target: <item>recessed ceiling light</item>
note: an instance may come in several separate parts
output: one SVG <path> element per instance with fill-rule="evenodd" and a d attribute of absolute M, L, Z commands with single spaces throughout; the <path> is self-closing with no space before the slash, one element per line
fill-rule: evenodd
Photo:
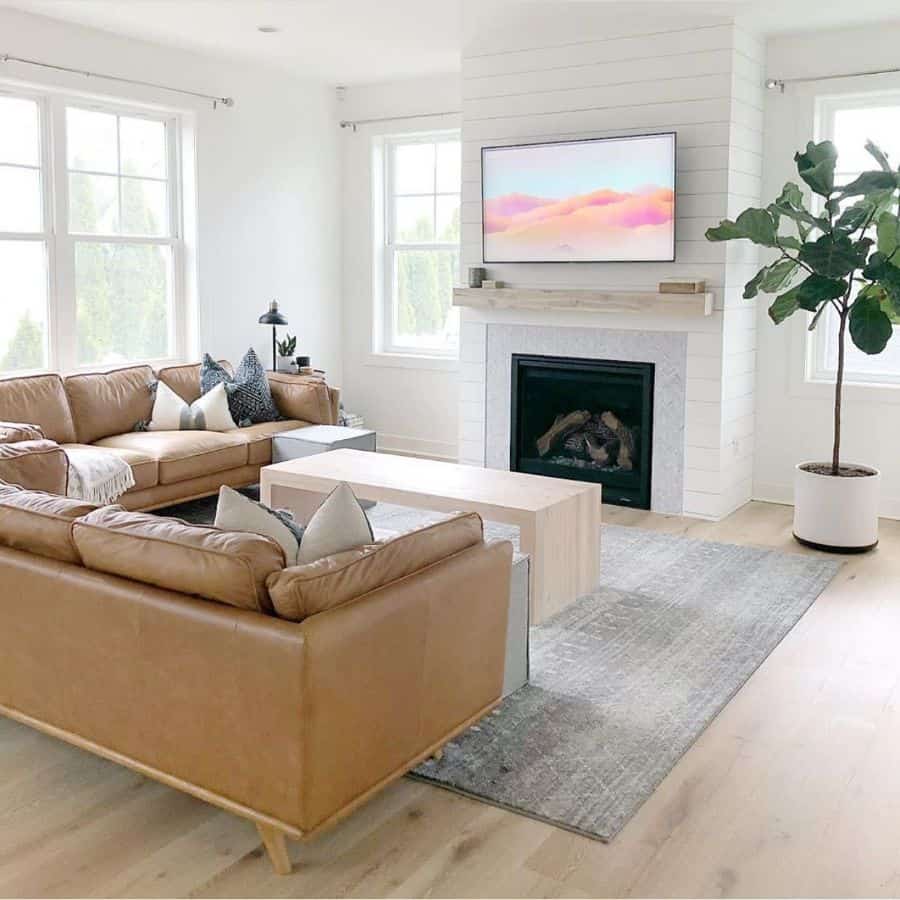
<path fill-rule="evenodd" d="M 262 33 L 267 34 L 271 34 L 279 32 L 280 28 L 276 26 L 258 26 L 257 30 Z"/>

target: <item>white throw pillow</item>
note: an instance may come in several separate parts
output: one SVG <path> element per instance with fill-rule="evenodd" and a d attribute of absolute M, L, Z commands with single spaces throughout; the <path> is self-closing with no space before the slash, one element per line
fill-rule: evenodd
<path fill-rule="evenodd" d="M 296 564 L 303 528 L 292 521 L 290 514 L 280 510 L 275 511 L 227 486 L 220 487 L 214 526 L 225 530 L 256 533 L 273 538 L 284 550 L 287 565 L 292 566 Z"/>
<path fill-rule="evenodd" d="M 348 484 L 342 482 L 329 494 L 310 519 L 304 530 L 297 558 L 297 564 L 306 564 L 330 555 L 359 547 L 374 541 L 372 529 L 365 512 Z"/>
<path fill-rule="evenodd" d="M 190 405 L 164 383 L 160 381 L 157 385 L 154 404 L 148 430 L 154 431 L 201 430 L 221 432 L 231 430 L 237 427 L 230 413 L 225 385 L 221 383 Z"/>

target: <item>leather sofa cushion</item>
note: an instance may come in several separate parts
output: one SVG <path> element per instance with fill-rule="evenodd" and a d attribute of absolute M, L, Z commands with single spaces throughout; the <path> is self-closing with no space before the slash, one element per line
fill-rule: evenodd
<path fill-rule="evenodd" d="M 252 465 L 268 465 L 272 460 L 272 444 L 271 439 L 274 434 L 303 427 L 310 423 L 302 421 L 289 419 L 278 421 L 261 423 L 230 431 L 225 434 L 233 434 L 242 436 L 248 442 L 248 463 Z"/>
<path fill-rule="evenodd" d="M 193 478 L 242 466 L 248 462 L 248 441 L 238 432 L 221 433 L 202 431 L 179 431 L 175 432 L 135 432 L 108 437 L 95 442 L 98 448 L 135 451 L 158 462 L 158 484 L 171 484 Z"/>
<path fill-rule="evenodd" d="M 43 491 L 53 494 L 66 495 L 68 480 L 68 460 L 60 446 L 53 441 L 42 440 L 25 440 L 11 444 L 0 444 L 0 481 L 21 486 L 30 490 Z"/>
<path fill-rule="evenodd" d="M 0 545 L 73 564 L 80 564 L 81 560 L 71 536 L 71 525 L 74 520 L 91 512 L 95 507 L 82 501 L 37 491 L 26 490 L 10 485 L 0 485 Z"/>
<path fill-rule="evenodd" d="M 478 513 L 466 513 L 396 537 L 382 543 L 373 544 L 327 557 L 305 565 L 288 567 L 269 576 L 267 584 L 274 608 L 279 617 L 297 621 L 338 606 L 418 571 L 483 541 L 483 523 Z"/>
<path fill-rule="evenodd" d="M 84 564 L 88 568 L 242 608 L 265 612 L 272 611 L 265 583 L 266 577 L 284 567 L 284 552 L 273 539 L 250 533 L 223 531 L 215 528 L 194 525 L 175 519 L 128 511 L 120 506 L 101 507 L 74 522 L 72 529 L 73 538 Z"/>
<path fill-rule="evenodd" d="M 138 451 L 112 447 L 103 447 L 102 449 L 114 454 L 124 460 L 130 467 L 136 484 L 128 490 L 133 491 L 142 490 L 156 486 L 158 482 L 158 475 L 159 465 L 157 460 Z M 67 444 L 62 446 L 63 451 L 69 448 L 100 449 L 97 445 Z"/>
<path fill-rule="evenodd" d="M 5 443 L 12 443 L 23 441 L 40 440 L 44 438 L 44 434 L 40 427 L 35 425 L 20 423 L 0 422 L 0 444 Z"/>
<path fill-rule="evenodd" d="M 69 376 L 64 380 L 77 438 L 59 443 L 74 443 L 91 444 L 104 437 L 132 431 L 139 422 L 150 421 L 154 397 L 150 386 L 156 378 L 150 366 L 136 366 L 108 372 Z"/>
<path fill-rule="evenodd" d="M 168 367 L 158 370 L 157 375 L 158 379 L 165 384 L 190 405 L 201 396 L 200 377 L 200 363 L 183 365 Z M 233 374 L 233 368 L 227 360 L 219 360 L 219 364 L 229 372 Z"/>
<path fill-rule="evenodd" d="M 301 380 L 296 376 L 271 372 L 267 374 L 271 393 L 279 412 L 285 417 L 302 420 L 314 424 L 334 424 L 330 397 L 327 385 L 323 382 L 315 380 Z"/>
<path fill-rule="evenodd" d="M 0 420 L 11 422 L 26 422 L 38 424 L 43 432 L 43 436 L 59 443 L 71 443 L 76 441 L 75 429 L 62 378 L 54 373 L 20 378 L 0 379 Z"/>

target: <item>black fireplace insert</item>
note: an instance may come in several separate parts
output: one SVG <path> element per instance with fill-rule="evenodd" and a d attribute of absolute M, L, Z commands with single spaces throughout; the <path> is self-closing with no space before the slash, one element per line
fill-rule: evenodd
<path fill-rule="evenodd" d="M 649 363 L 512 354 L 510 467 L 513 471 L 602 483 L 604 502 L 650 509 L 654 363 Z"/>

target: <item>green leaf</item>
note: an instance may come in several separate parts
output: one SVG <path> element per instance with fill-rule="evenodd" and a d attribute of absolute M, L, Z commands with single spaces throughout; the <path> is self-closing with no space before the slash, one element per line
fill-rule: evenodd
<path fill-rule="evenodd" d="M 866 140 L 865 149 L 878 163 L 883 171 L 889 172 L 892 170 L 886 154 L 873 142 L 870 140 Z"/>
<path fill-rule="evenodd" d="M 766 267 L 764 276 L 760 284 L 760 290 L 766 293 L 775 293 L 785 287 L 791 280 L 798 267 L 798 263 L 794 260 L 790 259 L 784 259 Z"/>
<path fill-rule="evenodd" d="M 803 208 L 803 197 L 801 189 L 795 182 L 786 182 L 781 193 L 775 202 L 776 205 L 797 208 L 795 209 Z"/>
<path fill-rule="evenodd" d="M 799 309 L 795 293 L 796 288 L 777 297 L 768 310 L 768 314 L 775 324 L 779 324 Z"/>
<path fill-rule="evenodd" d="M 865 199 L 844 210 L 834 224 L 834 231 L 848 234 L 862 227 L 873 213 L 874 206 Z"/>
<path fill-rule="evenodd" d="M 752 279 L 745 284 L 743 295 L 743 299 L 754 299 L 758 294 L 760 285 L 767 272 L 768 267 L 763 267 L 754 275 Z"/>
<path fill-rule="evenodd" d="M 894 172 L 876 171 L 865 171 L 852 182 L 840 189 L 842 197 L 861 195 L 868 195 L 874 192 L 889 190 L 893 191 L 897 186 L 897 176 Z"/>
<path fill-rule="evenodd" d="M 743 294 L 744 299 L 752 299 L 761 291 L 768 293 L 776 293 L 789 283 L 798 266 L 797 262 L 791 259 L 783 259 L 760 269 L 756 274 L 745 286 Z"/>
<path fill-rule="evenodd" d="M 884 349 L 893 332 L 891 320 L 883 310 L 877 294 L 863 290 L 851 307 L 849 317 L 849 327 L 852 340 L 859 349 L 870 355 L 878 354 Z"/>
<path fill-rule="evenodd" d="M 878 285 L 885 293 L 895 311 L 900 313 L 900 269 L 891 262 L 880 252 L 876 252 L 871 256 L 867 265 L 863 271 L 863 276 L 873 283 Z"/>
<path fill-rule="evenodd" d="M 778 297 L 769 310 L 769 315 L 777 325 L 798 309 L 802 309 L 812 312 L 816 312 L 824 302 L 843 296 L 848 288 L 845 280 L 827 278 L 819 275 L 814 274 L 809 276 L 801 283 Z"/>
<path fill-rule="evenodd" d="M 819 274 L 831 278 L 839 278 L 849 273 L 860 264 L 858 252 L 848 237 L 844 236 L 836 237 L 830 234 L 825 234 L 814 242 L 804 243 L 799 252 L 799 259 Z"/>
<path fill-rule="evenodd" d="M 828 140 L 817 144 L 811 141 L 807 145 L 804 153 L 796 153 L 794 158 L 797 165 L 799 175 L 815 193 L 827 197 L 834 191 L 834 173 L 837 156 L 837 151 L 833 143 Z"/>
<path fill-rule="evenodd" d="M 803 196 L 800 188 L 795 182 L 787 182 L 775 202 L 767 207 L 777 225 L 778 219 L 781 215 L 791 218 L 797 225 L 800 235 L 805 240 L 809 232 L 809 226 L 818 228 L 823 231 L 829 229 L 829 221 L 825 218 L 818 218 L 812 215 L 803 205 Z"/>
<path fill-rule="evenodd" d="M 809 311 L 816 311 L 821 302 L 839 298 L 845 295 L 848 286 L 846 280 L 829 278 L 814 274 L 809 276 L 792 290 L 796 292 L 796 299 L 799 307 Z"/>
<path fill-rule="evenodd" d="M 765 209 L 749 208 L 741 213 L 734 222 L 727 219 L 721 221 L 719 226 L 707 229 L 706 238 L 710 241 L 724 241 L 738 239 L 747 239 L 762 246 L 773 247 L 776 241 L 775 222 L 769 211 Z"/>
<path fill-rule="evenodd" d="M 889 259 L 900 245 L 900 219 L 893 213 L 886 211 L 881 214 L 878 220 L 876 230 L 878 251 Z"/>
<path fill-rule="evenodd" d="M 802 245 L 800 240 L 792 236 L 787 236 L 777 235 L 777 244 L 780 248 L 798 250 L 800 249 Z"/>

